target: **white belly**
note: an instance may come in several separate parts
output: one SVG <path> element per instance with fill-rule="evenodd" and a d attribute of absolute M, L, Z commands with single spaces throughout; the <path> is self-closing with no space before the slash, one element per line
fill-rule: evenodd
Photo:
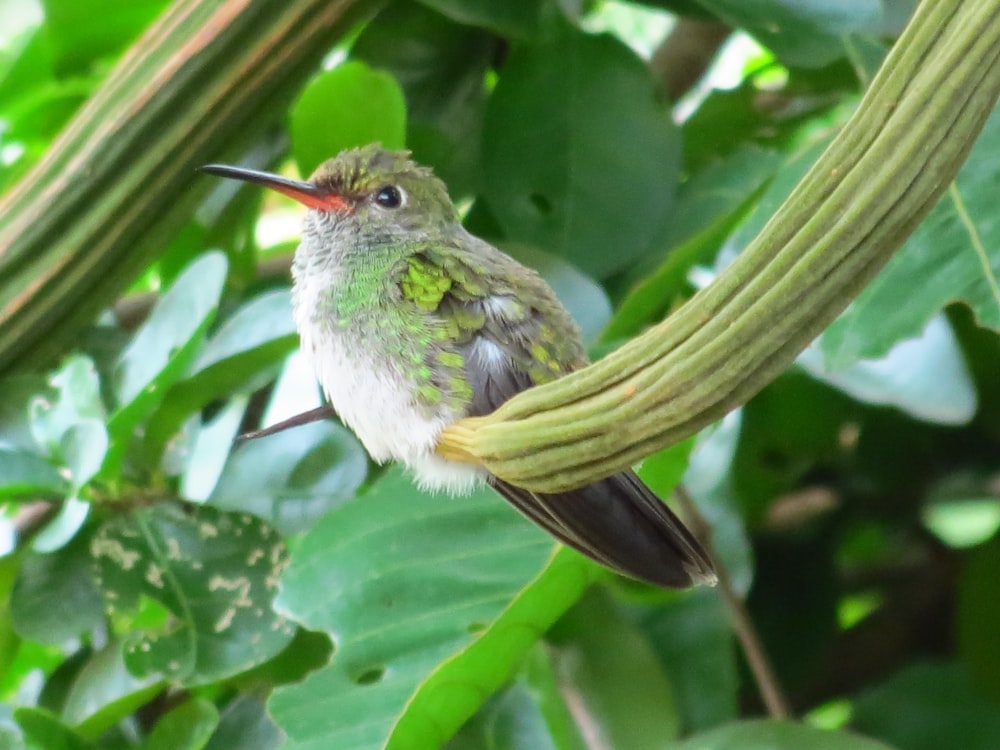
<path fill-rule="evenodd" d="M 394 369 L 385 356 L 380 357 L 368 343 L 348 340 L 344 334 L 318 325 L 311 318 L 317 307 L 319 288 L 304 281 L 296 285 L 294 300 L 295 321 L 300 335 L 301 347 L 332 406 L 340 418 L 357 436 L 373 459 L 379 463 L 395 460 L 407 465 L 422 489 L 447 491 L 454 494 L 466 494 L 485 478 L 486 472 L 478 467 L 444 460 L 434 452 L 440 432 L 462 415 L 442 413 L 429 418 L 414 402 L 412 395 L 415 386 Z"/>

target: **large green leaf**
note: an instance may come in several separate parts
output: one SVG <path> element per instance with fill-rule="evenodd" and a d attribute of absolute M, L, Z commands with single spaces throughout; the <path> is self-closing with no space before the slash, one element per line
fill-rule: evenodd
<path fill-rule="evenodd" d="M 864 32 L 876 27 L 881 19 L 881 3 L 877 0 L 840 0 L 831 3 L 820 0 L 759 0 L 749 3 L 738 0 L 697 0 L 698 3 L 730 25 L 743 28 L 772 50 L 786 65 L 800 67 L 819 67 L 827 65 L 845 54 L 842 36 L 851 32 Z"/>
<path fill-rule="evenodd" d="M 174 615 L 164 629 L 129 633 L 125 646 L 125 663 L 136 676 L 160 674 L 188 685 L 201 684 L 243 671 L 277 654 L 289 641 L 295 630 L 271 609 L 278 574 L 285 564 L 285 545 L 273 529 L 248 514 L 228 514 L 209 507 L 161 503 L 106 522 L 93 539 L 91 547 L 97 577 L 110 611 L 137 609 L 141 596 L 157 601 Z"/>
<path fill-rule="evenodd" d="M 677 750 L 806 750 L 891 750 L 890 746 L 877 741 L 848 732 L 824 730 L 786 720 L 749 720 L 730 724 L 690 738 L 676 745 Z"/>
<path fill-rule="evenodd" d="M 279 604 L 283 612 L 311 628 L 330 633 L 336 648 L 332 664 L 298 684 L 277 689 L 268 707 L 290 738 L 288 748 L 436 748 L 455 731 L 514 670 L 528 648 L 580 594 L 595 567 L 575 553 L 561 550 L 543 570 L 553 545 L 548 538 L 517 515 L 494 493 L 484 489 L 466 497 L 431 496 L 417 491 L 400 469 L 392 469 L 365 495 L 332 511 L 303 537 L 283 578 Z"/>
<path fill-rule="evenodd" d="M 487 201 L 509 240 L 522 241 L 564 256 L 587 273 L 600 279 L 628 266 L 647 251 L 670 216 L 677 179 L 680 143 L 668 103 L 657 95 L 655 83 L 643 62 L 627 47 L 610 36 L 591 36 L 561 20 L 541 41 L 513 46 L 487 110 L 483 141 L 484 190 Z"/>
<path fill-rule="evenodd" d="M 406 107 L 403 93 L 391 74 L 371 69 L 361 61 L 348 61 L 331 70 L 322 72 L 308 84 L 291 110 L 290 126 L 293 150 L 301 174 L 310 175 L 321 162 L 337 155 L 343 149 L 380 141 L 385 148 L 401 148 L 405 143 Z"/>
<path fill-rule="evenodd" d="M 809 345 L 796 362 L 812 376 L 865 403 L 892 405 L 919 419 L 946 425 L 960 425 L 969 422 L 976 414 L 978 402 L 975 387 L 956 335 L 943 315 L 934 316 L 919 335 L 896 343 L 884 356 L 877 359 L 863 359 L 839 368 L 829 366 L 822 350 L 827 341 L 826 333 L 821 337 L 818 344 Z"/>

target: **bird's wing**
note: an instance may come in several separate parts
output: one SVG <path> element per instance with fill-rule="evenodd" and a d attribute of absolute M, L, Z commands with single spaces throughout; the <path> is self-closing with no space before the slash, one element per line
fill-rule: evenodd
<path fill-rule="evenodd" d="M 504 256 L 498 258 L 481 246 L 472 260 L 453 253 L 426 253 L 424 261 L 438 268 L 451 280 L 449 288 L 437 298 L 437 313 L 455 324 L 472 396 L 470 414 L 487 414 L 521 391 L 562 376 L 587 363 L 577 327 L 550 288 L 539 276 Z M 628 471 L 565 493 L 535 493 L 493 476 L 490 484 L 521 513 L 568 546 L 621 573 L 667 587 L 687 587 L 696 582 L 715 582 L 714 567 L 699 543 L 672 512 L 632 471 Z M 517 278 L 516 290 L 509 279 Z"/>

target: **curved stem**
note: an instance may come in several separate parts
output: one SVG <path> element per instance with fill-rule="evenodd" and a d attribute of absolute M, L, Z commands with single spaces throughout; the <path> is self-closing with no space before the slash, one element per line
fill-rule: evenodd
<path fill-rule="evenodd" d="M 447 458 L 481 464 L 507 481 L 537 491 L 562 491 L 610 475 L 690 435 L 745 402 L 792 363 L 797 355 L 856 297 L 908 237 L 955 176 L 1000 95 L 1000 0 L 924 0 L 879 72 L 853 117 L 753 242 L 718 278 L 669 318 L 594 365 L 552 383 L 520 394 L 489 415 L 460 422 L 443 432 L 438 449 Z"/>

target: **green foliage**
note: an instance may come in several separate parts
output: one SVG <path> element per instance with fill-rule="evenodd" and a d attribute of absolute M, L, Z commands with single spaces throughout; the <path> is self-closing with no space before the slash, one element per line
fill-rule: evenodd
<path fill-rule="evenodd" d="M 682 481 L 706 520 L 732 596 L 744 600 L 800 721 L 766 720 L 730 611 L 716 589 L 666 593 L 620 579 L 554 543 L 485 489 L 462 499 L 422 494 L 398 468 L 375 469 L 349 431 L 330 419 L 241 443 L 239 433 L 278 422 L 321 403 L 312 373 L 299 357 L 284 267 L 294 242 L 259 248 L 257 237 L 296 237 L 283 204 L 223 185 L 177 231 L 134 289 L 159 293 L 151 308 L 132 295 L 117 310 L 140 310 L 127 326 L 107 314 L 46 370 L 13 374 L 0 384 L 0 530 L 16 536 L 0 562 L 0 701 L 0 745 L 21 748 L 410 748 L 564 750 L 674 746 L 703 750 L 992 747 L 1000 730 L 998 542 L 1000 258 L 991 204 L 1000 175 L 1000 117 L 994 116 L 950 191 L 891 264 L 803 356 L 799 365 L 698 439 L 647 458 L 639 473 L 664 498 Z M 903 0 L 806 1 L 662 0 L 644 5 L 739 26 L 764 46 L 744 62 L 735 88 L 709 89 L 678 107 L 661 93 L 666 70 L 641 59 L 626 36 L 592 33 L 595 11 L 636 26 L 633 6 L 612 2 L 398 0 L 370 5 L 286 115 L 287 130 L 246 154 L 253 167 L 270 160 L 304 175 L 341 148 L 376 141 L 408 149 L 446 180 L 470 227 L 544 274 L 576 317 L 596 357 L 669 314 L 754 237 L 845 120 L 912 4 Z M 44 19 L 10 38 L 0 31 L 0 190 L 25 173 L 165 3 L 46 1 Z"/>

